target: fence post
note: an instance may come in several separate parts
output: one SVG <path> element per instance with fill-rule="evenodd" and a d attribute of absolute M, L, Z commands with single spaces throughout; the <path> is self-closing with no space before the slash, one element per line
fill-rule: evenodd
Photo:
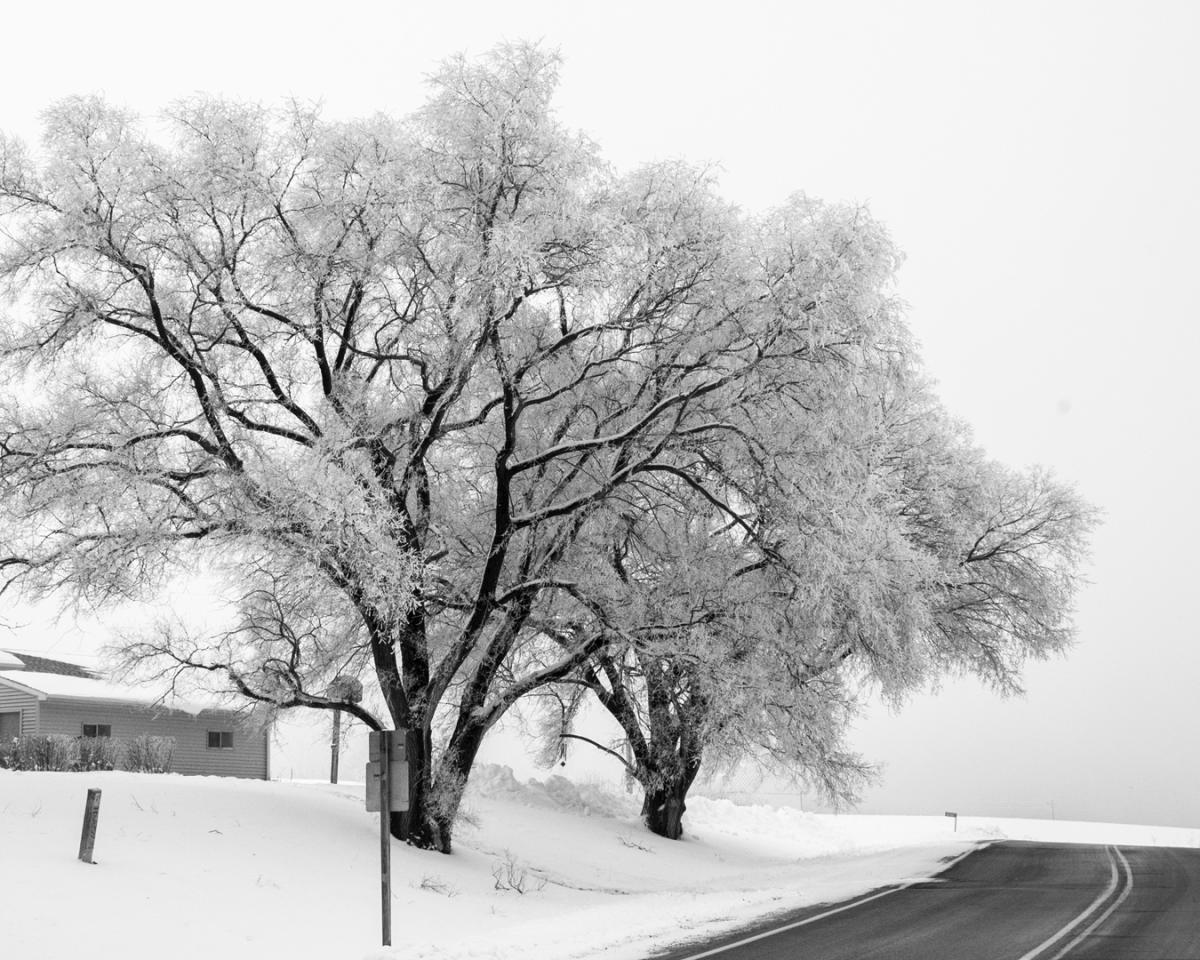
<path fill-rule="evenodd" d="M 89 788 L 87 794 L 78 859 L 84 862 L 94 864 L 93 855 L 101 796 L 101 790 L 97 788 Z"/>

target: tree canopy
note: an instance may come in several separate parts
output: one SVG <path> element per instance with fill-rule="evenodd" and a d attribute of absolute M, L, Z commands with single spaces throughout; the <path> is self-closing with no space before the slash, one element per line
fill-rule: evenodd
<path fill-rule="evenodd" d="M 213 672 L 246 698 L 278 707 L 343 708 L 372 726 L 410 729 L 411 809 L 393 827 L 415 844 L 447 851 L 462 789 L 484 734 L 518 698 L 550 683 L 584 682 L 603 696 L 631 663 L 685 661 L 724 704 L 705 728 L 754 733 L 719 717 L 773 718 L 754 735 L 765 745 L 837 728 L 836 698 L 795 696 L 838 681 L 837 664 L 867 658 L 885 683 L 964 663 L 1007 685 L 1020 655 L 1061 648 L 1086 510 L 1049 480 L 1014 481 L 950 432 L 925 390 L 890 284 L 900 256 L 865 210 L 797 196 L 774 211 L 750 217 L 720 198 L 710 171 L 671 161 L 616 173 L 587 138 L 562 128 L 551 110 L 558 60 L 537 46 L 518 44 L 442 65 L 425 106 L 410 117 L 333 122 L 296 103 L 279 110 L 201 97 L 173 105 L 157 129 L 96 98 L 67 99 L 49 110 L 40 151 L 6 138 L 0 145 L 0 277 L 7 293 L 0 356 L 8 382 L 0 412 L 0 491 L 4 581 L 34 595 L 66 591 L 100 602 L 154 594 L 170 577 L 198 569 L 223 572 L 241 603 L 237 621 L 218 630 L 167 631 L 127 643 L 126 659 L 172 675 Z M 384 711 L 338 697 L 335 676 L 371 673 Z M 1034 522 L 1054 501 L 1075 520 Z"/>

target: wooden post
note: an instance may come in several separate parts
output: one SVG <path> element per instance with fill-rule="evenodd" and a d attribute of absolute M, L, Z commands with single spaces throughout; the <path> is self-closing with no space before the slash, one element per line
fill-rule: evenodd
<path fill-rule="evenodd" d="M 382 946 L 391 946 L 391 915 L 390 870 L 391 836 L 390 828 L 391 808 L 391 764 L 393 731 L 381 731 L 379 735 L 380 821 L 382 936 Z"/>
<path fill-rule="evenodd" d="M 341 713 L 340 709 L 334 709 L 333 714 L 333 729 L 331 745 L 331 756 L 330 779 L 330 784 L 338 784 L 338 779 L 340 744 L 340 717 Z"/>
<path fill-rule="evenodd" d="M 94 864 L 93 854 L 98 820 L 98 815 L 101 797 L 101 790 L 96 788 L 90 788 L 87 793 L 81 838 L 78 857 L 81 861 Z"/>

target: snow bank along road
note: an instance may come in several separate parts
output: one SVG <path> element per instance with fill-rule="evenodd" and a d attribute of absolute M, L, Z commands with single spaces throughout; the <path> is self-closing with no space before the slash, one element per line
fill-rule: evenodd
<path fill-rule="evenodd" d="M 1124 847 L 1002 842 L 970 852 L 933 879 L 891 888 L 841 905 L 809 908 L 787 919 L 712 943 L 659 955 L 656 960 L 866 960 L 1148 960 L 1200 960 L 1200 850 L 1164 847 Z"/>

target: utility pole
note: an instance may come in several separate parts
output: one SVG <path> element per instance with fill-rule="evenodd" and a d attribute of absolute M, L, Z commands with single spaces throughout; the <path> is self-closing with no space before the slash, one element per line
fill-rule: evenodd
<path fill-rule="evenodd" d="M 337 675 L 326 690 L 326 697 L 332 700 L 355 704 L 361 702 L 363 692 L 362 683 L 357 678 L 347 675 Z M 338 707 L 334 707 L 331 746 L 330 783 L 336 784 L 338 780 L 340 745 L 340 723 L 342 710 Z"/>
<path fill-rule="evenodd" d="M 340 744 L 340 728 L 341 710 L 336 708 L 333 712 L 333 728 L 331 744 L 330 784 L 338 784 Z"/>

